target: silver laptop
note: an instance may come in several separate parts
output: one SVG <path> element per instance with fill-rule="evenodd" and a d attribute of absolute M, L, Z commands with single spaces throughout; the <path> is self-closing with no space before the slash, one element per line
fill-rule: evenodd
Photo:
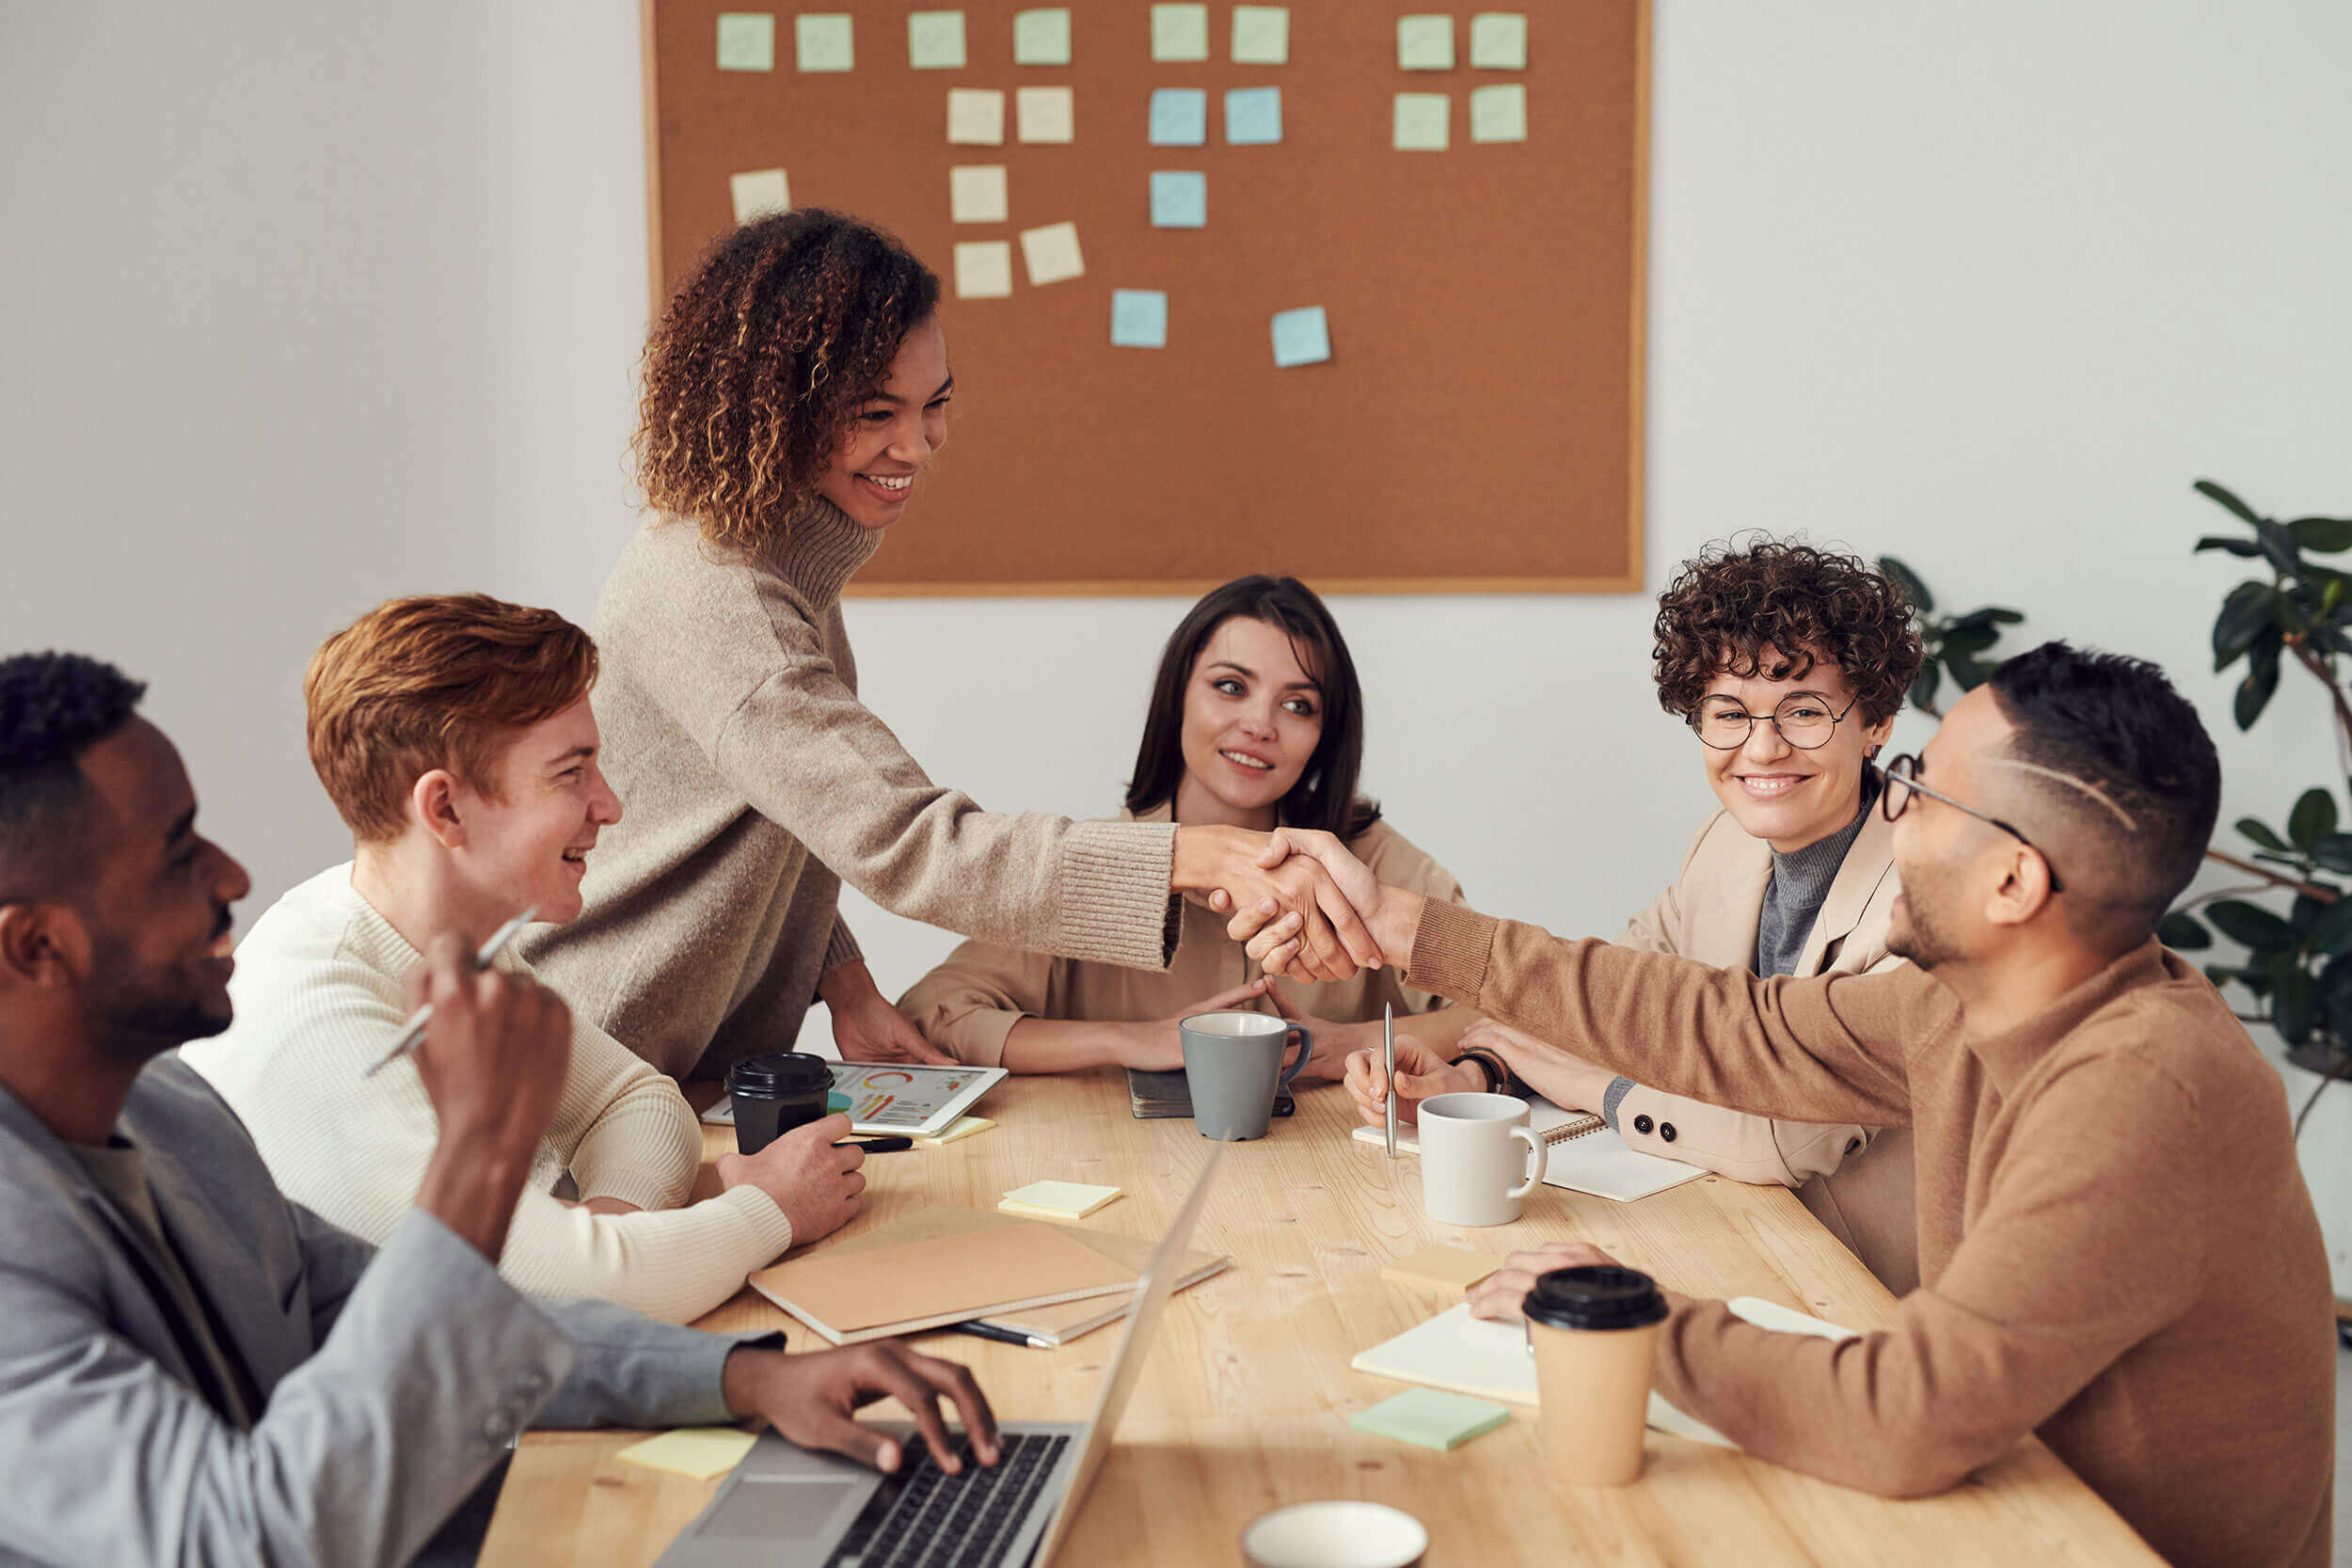
<path fill-rule="evenodd" d="M 661 1558 L 657 1568 L 729 1568 L 751 1561 L 790 1568 L 1047 1568 L 1098 1472 L 1141 1370 L 1226 1146 L 1218 1143 L 1147 1267 L 1087 1423 L 1015 1422 L 1001 1425 L 1002 1458 L 996 1467 L 978 1466 L 961 1433 L 955 1434 L 965 1472 L 953 1478 L 937 1469 L 912 1422 L 876 1423 L 900 1439 L 900 1473 L 887 1477 L 839 1456 L 807 1451 L 766 1432 L 705 1509 Z"/>

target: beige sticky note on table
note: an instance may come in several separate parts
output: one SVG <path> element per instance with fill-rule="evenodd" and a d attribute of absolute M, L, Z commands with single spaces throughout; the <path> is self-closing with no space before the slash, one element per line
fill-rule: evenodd
<path fill-rule="evenodd" d="M 1514 83 L 1473 88 L 1470 95 L 1469 116 L 1470 138 L 1473 143 L 1524 142 L 1527 138 L 1527 104 L 1525 86 Z"/>
<path fill-rule="evenodd" d="M 717 68 L 723 71 L 771 71 L 773 65 L 774 16 L 769 13 L 721 12 L 717 18 Z"/>
<path fill-rule="evenodd" d="M 999 1210 L 1065 1218 L 1083 1218 L 1123 1196 L 1120 1187 L 1041 1180 L 1005 1194 L 998 1206 Z"/>
<path fill-rule="evenodd" d="M 1066 144 L 1074 140 L 1074 90 L 1068 86 L 1020 87 L 1016 93 L 1016 134 L 1020 143 Z"/>
<path fill-rule="evenodd" d="M 1232 19 L 1231 55 L 1233 63 L 1269 65 L 1287 64 L 1289 11 L 1287 7 L 1238 5 L 1233 8 Z"/>
<path fill-rule="evenodd" d="M 1030 283 L 1035 286 L 1067 280 L 1083 276 L 1084 269 L 1075 223 L 1064 222 L 1021 231 L 1020 239 Z"/>
<path fill-rule="evenodd" d="M 1398 93 L 1394 95 L 1393 126 L 1393 148 L 1402 150 L 1445 150 L 1449 148 L 1450 98 L 1442 93 Z"/>
<path fill-rule="evenodd" d="M 909 12 L 908 23 L 910 67 L 918 70 L 962 69 L 966 65 L 965 17 L 961 10 L 926 10 Z"/>
<path fill-rule="evenodd" d="M 1382 1277 L 1395 1281 L 1435 1287 L 1459 1294 L 1499 1270 L 1504 1261 L 1502 1258 L 1433 1243 L 1408 1256 L 1391 1260 L 1382 1268 Z"/>
<path fill-rule="evenodd" d="M 735 173 L 730 176 L 730 189 L 735 219 L 740 225 L 757 217 L 790 210 L 788 183 L 786 169 L 773 168 Z"/>
<path fill-rule="evenodd" d="M 990 1118 L 966 1115 L 960 1117 L 936 1135 L 916 1137 L 914 1141 L 918 1146 L 928 1148 L 953 1142 L 993 1129 L 995 1123 Z"/>
<path fill-rule="evenodd" d="M 1071 11 L 1065 8 L 1027 9 L 1015 14 L 1013 24 L 1014 64 L 1027 66 L 1069 66 L 1072 62 Z"/>
<path fill-rule="evenodd" d="M 1527 56 L 1527 19 L 1523 13 L 1478 13 L 1470 18 L 1469 49 L 1470 64 L 1474 69 L 1525 71 Z"/>
<path fill-rule="evenodd" d="M 1161 4 L 1152 6 L 1152 59 L 1162 62 L 1205 62 L 1209 56 L 1209 30 L 1208 7 L 1204 4 Z"/>
<path fill-rule="evenodd" d="M 954 266 L 957 296 L 962 298 L 1008 297 L 1011 292 L 1012 280 L 1009 241 L 961 242 L 954 246 Z"/>
<path fill-rule="evenodd" d="M 998 89 L 950 89 L 947 98 L 947 140 L 952 144 L 979 145 L 1001 145 L 1004 140 L 1005 93 Z"/>
<path fill-rule="evenodd" d="M 755 1444 L 755 1434 L 731 1428 L 682 1428 L 653 1437 L 618 1451 L 613 1457 L 624 1462 L 706 1481 L 732 1470 Z"/>
<path fill-rule="evenodd" d="M 1452 15 L 1422 14 L 1399 17 L 1398 25 L 1398 68 L 1408 71 L 1450 71 L 1455 68 Z"/>
<path fill-rule="evenodd" d="M 952 220 L 957 223 L 1001 223 L 1009 220 L 1009 189 L 1007 170 L 1004 166 L 954 166 L 950 171 Z"/>
<path fill-rule="evenodd" d="M 803 13 L 796 17 L 796 52 L 798 70 L 803 72 L 847 72 L 853 69 L 853 24 L 850 15 L 843 13 Z"/>

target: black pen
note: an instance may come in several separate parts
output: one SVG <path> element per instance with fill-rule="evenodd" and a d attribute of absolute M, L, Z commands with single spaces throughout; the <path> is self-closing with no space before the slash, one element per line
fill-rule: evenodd
<path fill-rule="evenodd" d="M 1034 1349 L 1052 1349 L 1046 1340 L 1013 1330 L 1008 1329 L 977 1320 L 944 1325 L 946 1330 L 993 1341 Z"/>
<path fill-rule="evenodd" d="M 887 1136 L 863 1140 L 852 1139 L 831 1146 L 837 1148 L 862 1148 L 869 1154 L 906 1150 L 914 1147 L 913 1138 L 906 1136 Z"/>

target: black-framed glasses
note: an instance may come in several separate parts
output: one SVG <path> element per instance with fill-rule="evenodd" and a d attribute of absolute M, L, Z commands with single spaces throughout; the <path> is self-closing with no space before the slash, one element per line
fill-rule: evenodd
<path fill-rule="evenodd" d="M 1976 818 L 2010 836 L 2041 857 L 2048 870 L 2050 892 L 2063 893 L 2065 887 L 2050 856 L 2012 825 L 1916 781 L 1921 763 L 1918 755 L 1907 753 L 1894 757 L 1880 768 L 1883 782 L 1879 805 L 1886 820 L 1892 824 L 1909 806 L 1913 794 L 1922 794 Z"/>
<path fill-rule="evenodd" d="M 1750 714 L 1738 700 L 1727 696 L 1704 699 L 1687 721 L 1701 741 L 1714 750 L 1735 751 L 1749 743 L 1756 721 L 1770 721 L 1783 740 L 1793 749 L 1811 751 L 1826 745 L 1839 723 L 1860 700 L 1856 696 L 1843 711 L 1832 712 L 1827 699 L 1813 693 L 1799 692 L 1783 699 L 1770 715 Z"/>

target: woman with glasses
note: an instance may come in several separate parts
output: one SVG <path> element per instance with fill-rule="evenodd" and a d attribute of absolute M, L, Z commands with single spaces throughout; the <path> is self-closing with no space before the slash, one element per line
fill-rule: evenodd
<path fill-rule="evenodd" d="M 1758 536 L 1691 560 L 1660 599 L 1653 657 L 1661 705 L 1689 725 L 1708 784 L 1721 804 L 1693 838 L 1676 882 L 1629 926 L 1623 944 L 1776 975 L 1858 973 L 1896 963 L 1885 944 L 1899 885 L 1892 867 L 1892 826 L 1873 808 L 1882 784 L 1873 765 L 1923 659 L 1910 605 L 1897 586 L 1858 558 Z M 1603 1113 L 1632 1148 L 1684 1161 L 1745 1181 L 1787 1184 L 1898 1295 L 1918 1282 L 1909 1132 L 1772 1120 L 1657 1091 L 1547 1052 L 1538 1063 L 1516 1047 L 1526 1037 L 1488 1020 L 1470 1027 L 1454 1067 L 1400 1047 L 1400 1097 L 1483 1087 L 1527 1068 L 1527 1085 L 1559 1102 Z M 1358 1055 L 1347 1077 L 1368 1119 L 1383 1116 L 1378 1059 Z"/>

